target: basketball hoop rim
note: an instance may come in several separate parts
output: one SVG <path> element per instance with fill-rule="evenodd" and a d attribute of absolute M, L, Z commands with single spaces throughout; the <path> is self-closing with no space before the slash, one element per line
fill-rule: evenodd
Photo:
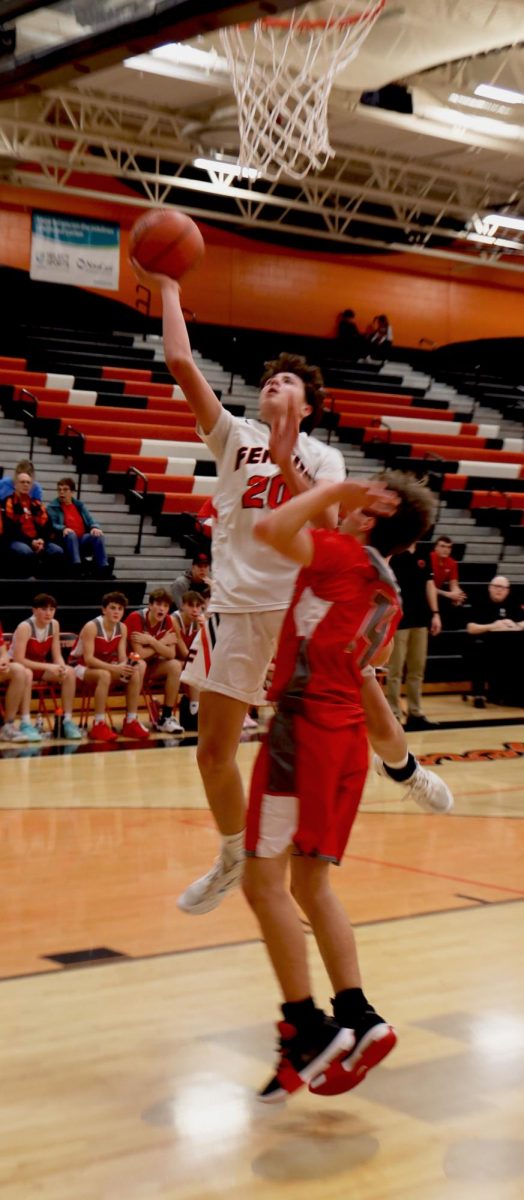
<path fill-rule="evenodd" d="M 258 23 L 261 28 L 288 30 L 292 27 L 295 33 L 306 33 L 319 30 L 342 29 L 360 22 L 375 19 L 379 16 L 381 11 L 385 8 L 387 0 L 378 0 L 375 4 L 367 9 L 363 8 L 361 12 L 352 14 L 346 17 L 310 20 L 306 19 L 294 21 L 290 18 L 276 17 L 260 18 Z M 249 28 L 247 23 L 243 23 L 241 28 Z"/>

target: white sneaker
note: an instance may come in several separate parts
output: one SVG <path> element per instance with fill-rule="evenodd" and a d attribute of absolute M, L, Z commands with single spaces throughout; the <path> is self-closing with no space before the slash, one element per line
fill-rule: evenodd
<path fill-rule="evenodd" d="M 162 721 L 158 721 L 155 725 L 155 729 L 157 732 L 166 733 L 171 735 L 176 734 L 184 734 L 184 730 L 181 724 L 172 716 L 167 718 Z"/>
<path fill-rule="evenodd" d="M 258 721 L 251 717 L 250 713 L 246 713 L 243 723 L 243 729 L 253 729 L 258 728 Z"/>
<path fill-rule="evenodd" d="M 24 743 L 29 740 L 23 732 L 17 729 L 13 723 L 5 723 L 0 730 L 0 741 L 15 743 Z"/>
<path fill-rule="evenodd" d="M 417 762 L 415 772 L 408 781 L 401 781 L 406 784 L 407 790 L 402 799 L 413 799 L 426 812 L 441 813 L 450 811 L 454 804 L 453 796 L 449 788 L 443 780 L 433 772 L 424 768 Z M 384 767 L 383 762 L 378 755 L 373 754 L 373 767 L 377 774 L 395 783 Z"/>
<path fill-rule="evenodd" d="M 210 912 L 220 904 L 225 895 L 240 885 L 244 867 L 244 859 L 233 863 L 230 867 L 225 868 L 221 855 L 209 872 L 188 886 L 178 899 L 177 904 L 182 911 L 192 915 L 198 915 Z"/>

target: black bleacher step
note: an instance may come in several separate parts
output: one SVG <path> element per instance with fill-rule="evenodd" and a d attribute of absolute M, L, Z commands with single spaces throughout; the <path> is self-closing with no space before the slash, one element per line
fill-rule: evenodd
<path fill-rule="evenodd" d="M 2 607 L 23 607 L 30 610 L 35 594 L 46 593 L 53 595 L 57 599 L 59 610 L 65 605 L 74 608 L 88 605 L 92 608 L 99 608 L 103 596 L 108 592 L 116 590 L 121 591 L 126 595 L 130 604 L 137 605 L 141 603 L 145 592 L 146 581 L 125 579 L 107 580 L 84 579 L 80 580 L 49 580 L 41 579 L 33 580 L 12 578 L 2 580 Z M 63 622 L 59 614 L 59 620 L 63 627 Z"/>
<path fill-rule="evenodd" d="M 93 355 L 88 358 L 83 355 L 65 357 L 61 355 L 52 354 L 40 360 L 38 366 L 33 365 L 28 369 L 51 373 L 59 373 L 81 377 L 86 379 L 101 378 L 101 369 L 105 366 L 117 367 L 122 372 L 122 378 L 126 379 L 126 370 L 142 369 L 151 371 L 152 377 L 150 381 L 135 380 L 147 387 L 147 383 L 165 383 L 174 385 L 175 381 L 167 369 L 154 369 L 151 361 L 130 363 L 126 360 L 110 361 L 107 356 L 99 356 Z"/>
<path fill-rule="evenodd" d="M 108 341 L 101 334 L 97 341 L 85 339 L 80 332 L 74 340 L 57 336 L 33 334 L 28 336 L 26 345 L 28 354 L 39 354 L 44 346 L 52 352 L 59 351 L 68 355 L 71 349 L 85 349 L 89 353 L 96 349 L 96 352 L 113 354 L 119 351 L 124 351 L 128 354 L 134 355 L 140 353 L 132 346 L 120 346 Z"/>
<path fill-rule="evenodd" d="M 394 395 L 409 396 L 420 398 L 424 397 L 426 389 L 421 387 L 411 387 L 398 384 L 389 384 L 386 386 L 379 386 L 383 381 L 365 382 L 359 382 L 357 388 L 354 388 L 352 383 L 345 378 L 336 381 L 332 379 L 329 385 L 326 381 L 326 389 L 329 390 L 329 386 L 351 390 L 356 390 L 372 394 L 374 393 Z"/>
<path fill-rule="evenodd" d="M 124 381 L 108 379 L 102 379 L 100 368 L 96 368 L 91 371 L 87 370 L 83 375 L 74 375 L 74 390 L 98 391 L 98 385 L 103 382 L 103 387 L 104 393 L 110 393 L 114 395 L 124 395 Z M 68 374 L 72 374 L 69 370 Z"/>
<path fill-rule="evenodd" d="M 61 364 L 62 369 L 66 372 L 69 364 L 69 374 L 73 365 L 100 367 L 114 367 L 132 370 L 152 370 L 154 362 L 154 350 L 150 354 L 128 350 L 125 355 L 72 350 L 68 351 L 52 349 L 47 353 L 41 350 L 28 357 L 28 369 L 36 371 L 49 370 L 49 364 Z"/>
<path fill-rule="evenodd" d="M 21 325 L 20 329 L 28 338 L 43 335 L 61 338 L 74 343 L 78 341 L 98 342 L 101 338 L 110 339 L 113 345 L 122 346 L 133 346 L 136 335 L 131 333 L 111 332 L 110 334 L 105 330 L 81 330 L 58 326 L 32 325 Z"/>

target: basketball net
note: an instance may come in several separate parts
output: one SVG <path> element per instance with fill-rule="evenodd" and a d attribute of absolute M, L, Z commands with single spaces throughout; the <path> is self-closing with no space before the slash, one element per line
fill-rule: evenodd
<path fill-rule="evenodd" d="M 221 30 L 221 39 L 230 70 L 238 108 L 240 137 L 239 168 L 254 168 L 262 174 L 269 172 L 276 178 L 282 175 L 299 180 L 313 170 L 321 171 L 335 154 L 330 144 L 328 124 L 328 101 L 335 78 L 356 56 L 386 4 L 386 0 L 340 0 L 333 2 L 328 17 L 319 20 L 316 7 L 309 3 L 286 18 L 261 19 L 252 25 L 233 26 Z"/>

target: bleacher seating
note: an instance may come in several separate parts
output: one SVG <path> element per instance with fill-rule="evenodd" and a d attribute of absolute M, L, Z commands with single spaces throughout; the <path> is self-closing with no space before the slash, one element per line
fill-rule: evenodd
<path fill-rule="evenodd" d="M 340 444 L 351 470 L 357 461 L 362 474 L 377 461 L 430 475 L 441 496 L 438 528 L 454 538 L 458 558 L 462 557 L 461 580 L 471 597 L 499 567 L 505 571 L 505 547 L 524 540 L 524 440 L 508 427 L 507 415 L 523 396 L 516 385 L 476 371 L 438 370 L 430 353 L 396 354 L 396 363 L 344 362 L 331 340 L 292 337 L 280 340 L 283 347 L 321 363 L 327 384 L 324 426 L 319 435 Z M 22 408 L 34 415 L 24 418 L 38 436 L 45 436 L 56 451 L 67 447 L 83 471 L 99 477 L 105 491 L 125 491 L 132 511 L 142 508 L 154 518 L 158 532 L 180 539 L 194 523 L 194 515 L 214 492 L 217 473 L 212 455 L 199 438 L 193 416 L 163 363 L 158 335 L 148 341 L 138 335 L 21 328 L 12 344 L 13 354 L 0 359 L 0 401 L 6 413 L 20 417 Z M 275 336 L 264 331 L 225 332 L 217 327 L 195 328 L 190 331 L 200 350 L 216 357 L 225 369 L 242 373 L 249 383 L 258 381 L 264 360 L 275 355 Z M 459 679 L 464 656 L 459 630 L 432 640 L 427 679 Z M 68 601 L 59 599 L 64 622 L 73 629 Z M 83 436 L 73 445 L 66 427 L 73 426 Z M 237 416 L 245 412 L 243 403 L 226 403 Z M 128 585 L 119 579 L 117 585 L 129 594 Z M 130 467 L 141 472 L 128 480 Z M 509 564 L 517 578 L 516 559 Z M 501 487 L 512 487 L 502 498 Z"/>

